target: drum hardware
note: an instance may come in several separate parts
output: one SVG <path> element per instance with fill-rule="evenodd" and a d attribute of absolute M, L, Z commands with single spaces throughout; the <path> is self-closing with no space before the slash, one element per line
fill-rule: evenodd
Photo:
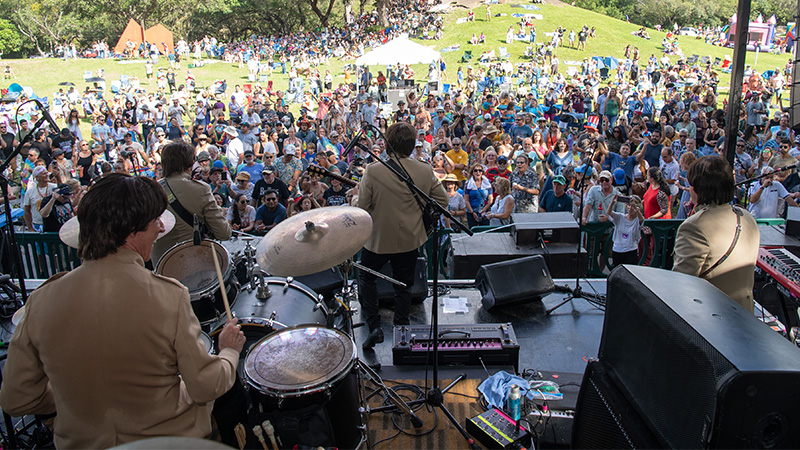
<path fill-rule="evenodd" d="M 259 281 L 259 285 L 256 289 L 256 298 L 261 300 L 265 300 L 271 297 L 272 294 L 267 283 L 265 282 L 264 273 L 263 271 L 259 270 L 257 276 Z M 250 273 L 251 281 L 250 285 L 254 285 L 256 279 Z"/>
<path fill-rule="evenodd" d="M 400 412 L 407 414 L 410 418 L 412 424 L 415 428 L 419 428 L 423 426 L 423 422 L 413 411 L 403 399 L 393 390 L 388 388 L 377 373 L 369 366 L 359 359 L 357 361 L 358 367 L 366 377 L 370 381 L 377 385 L 380 390 L 384 392 L 387 397 Z M 366 409 L 367 414 L 371 413 L 370 409 Z"/>
<path fill-rule="evenodd" d="M 218 242 L 210 240 L 203 240 L 200 245 L 195 245 L 192 239 L 177 244 L 171 248 L 161 257 L 156 265 L 155 273 L 176 279 L 189 290 L 192 308 L 200 323 L 205 326 L 216 322 L 226 314 L 226 309 L 221 291 L 225 290 L 230 307 L 234 307 L 239 291 L 239 284 L 233 272 L 231 256 L 226 248 Z M 221 277 L 216 273 L 214 256 L 218 257 Z M 220 278 L 225 282 L 219 283 Z"/>

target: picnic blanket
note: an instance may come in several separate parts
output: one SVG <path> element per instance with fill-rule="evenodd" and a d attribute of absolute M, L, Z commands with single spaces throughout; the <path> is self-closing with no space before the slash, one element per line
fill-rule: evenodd
<path fill-rule="evenodd" d="M 512 13 L 512 17 L 519 18 L 527 18 L 537 20 L 542 20 L 544 19 L 543 15 L 539 14 L 525 13 L 526 14 L 518 13 Z"/>
<path fill-rule="evenodd" d="M 444 48 L 439 51 L 442 53 L 451 52 L 456 51 L 460 49 L 460 44 L 456 44 Z"/>

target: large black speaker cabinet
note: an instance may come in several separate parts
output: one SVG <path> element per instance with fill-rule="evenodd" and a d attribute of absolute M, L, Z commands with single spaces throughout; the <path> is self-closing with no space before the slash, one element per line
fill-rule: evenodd
<path fill-rule="evenodd" d="M 590 360 L 585 371 L 576 407 L 576 414 L 573 421 L 571 448 L 582 449 L 660 448 L 660 443 L 628 399 L 620 390 L 611 378 L 606 367 L 600 361 Z"/>
<path fill-rule="evenodd" d="M 617 387 L 658 440 L 661 447 L 680 448 L 800 448 L 800 350 L 705 280 L 683 274 L 653 268 L 623 265 L 614 270 L 609 277 L 606 313 L 598 357 Z"/>
<path fill-rule="evenodd" d="M 541 299 L 542 296 L 554 290 L 555 286 L 544 257 L 540 255 L 526 257 L 482 266 L 475 277 L 476 284 L 482 295 L 483 306 L 488 310 L 498 305 L 527 300 Z"/>

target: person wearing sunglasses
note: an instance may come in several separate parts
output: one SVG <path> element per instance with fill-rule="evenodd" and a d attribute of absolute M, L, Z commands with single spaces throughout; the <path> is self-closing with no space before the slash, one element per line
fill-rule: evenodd
<path fill-rule="evenodd" d="M 256 213 L 255 228 L 256 233 L 263 234 L 268 232 L 281 222 L 287 218 L 287 211 L 285 207 L 279 203 L 278 192 L 272 189 L 268 189 L 262 199 L 264 203 L 258 209 Z"/>
<path fill-rule="evenodd" d="M 582 214 L 582 222 L 584 225 L 589 222 L 595 222 L 599 220 L 599 215 L 607 213 L 615 195 L 621 194 L 612 184 L 612 175 L 609 171 L 605 170 L 600 172 L 597 185 L 589 189 Z M 617 212 L 624 212 L 624 205 L 617 203 Z"/>
<path fill-rule="evenodd" d="M 484 168 L 480 163 L 476 163 L 469 169 L 470 178 L 466 181 L 464 189 L 464 198 L 467 205 L 467 221 L 469 227 L 489 225 L 489 219 L 485 216 L 492 204 L 493 200 L 493 190 L 492 185 L 488 178 L 484 176 Z"/>
<path fill-rule="evenodd" d="M 231 225 L 232 231 L 251 232 L 255 227 L 256 211 L 245 194 L 238 194 L 233 205 L 228 210 L 226 218 Z"/>

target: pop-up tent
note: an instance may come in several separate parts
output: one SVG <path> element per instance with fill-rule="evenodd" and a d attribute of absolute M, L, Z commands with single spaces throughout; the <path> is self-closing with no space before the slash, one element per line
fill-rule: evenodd
<path fill-rule="evenodd" d="M 406 38 L 399 37 L 379 47 L 378 47 L 356 59 L 356 64 L 361 65 L 382 65 L 405 64 L 430 63 L 441 59 L 441 53 L 435 50 L 413 42 Z"/>

